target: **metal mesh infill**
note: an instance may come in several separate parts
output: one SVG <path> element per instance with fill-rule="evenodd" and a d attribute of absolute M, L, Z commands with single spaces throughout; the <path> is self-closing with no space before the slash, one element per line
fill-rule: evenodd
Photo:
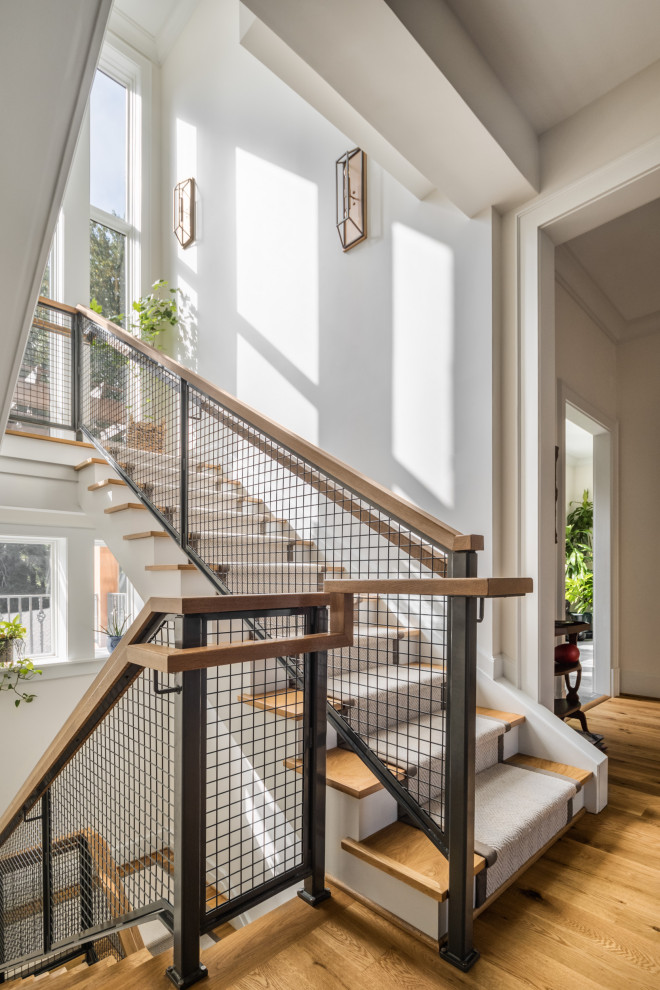
<path fill-rule="evenodd" d="M 332 578 L 371 579 L 433 578 L 447 573 L 448 552 L 335 479 L 199 389 L 185 382 L 107 331 L 88 321 L 84 322 L 82 371 L 84 383 L 83 424 L 138 492 L 220 590 L 236 594 L 270 594 L 319 591 Z M 328 660 L 329 691 L 349 731 L 358 735 L 429 812 L 440 830 L 445 828 L 446 674 L 448 647 L 446 598 L 418 595 L 367 595 L 357 598 L 353 647 L 332 651 Z M 91 397 L 106 369 L 112 369 L 112 406 L 101 406 Z"/>
<path fill-rule="evenodd" d="M 149 670 L 137 677 L 54 780 L 46 794 L 0 848 L 0 973 L 28 959 L 82 939 L 86 932 L 112 928 L 113 923 L 135 913 L 149 914 L 150 909 L 173 905 L 172 867 L 174 784 L 173 776 L 174 720 L 174 696 L 156 693 Z M 169 636 L 172 623 L 164 622 L 154 638 L 161 642 Z M 44 865 L 44 814 L 47 818 L 49 841 Z M 44 883 L 47 879 L 50 895 L 44 907 Z M 161 682 L 166 687 L 174 680 L 165 676 Z"/>

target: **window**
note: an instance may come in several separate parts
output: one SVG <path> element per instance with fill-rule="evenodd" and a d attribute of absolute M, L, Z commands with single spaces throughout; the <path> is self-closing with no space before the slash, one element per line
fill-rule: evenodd
<path fill-rule="evenodd" d="M 58 643 L 57 560 L 57 540 L 0 537 L 0 619 L 4 620 L 20 615 L 22 625 L 26 627 L 26 655 L 32 659 L 56 656 Z"/>
<path fill-rule="evenodd" d="M 144 605 L 141 599 L 109 548 L 100 541 L 95 541 L 94 552 L 94 609 L 95 651 L 98 654 L 107 652 L 106 635 L 101 630 L 113 625 L 121 626 L 125 623 L 125 631 Z"/>
<path fill-rule="evenodd" d="M 140 281 L 141 127 L 140 72 L 136 64 L 115 48 L 105 46 L 101 60 L 101 66 L 96 72 L 90 99 L 90 141 L 89 156 L 90 178 L 89 236 L 90 254 L 90 298 L 97 301 L 104 315 L 126 325 L 131 301 L 139 296 Z"/>

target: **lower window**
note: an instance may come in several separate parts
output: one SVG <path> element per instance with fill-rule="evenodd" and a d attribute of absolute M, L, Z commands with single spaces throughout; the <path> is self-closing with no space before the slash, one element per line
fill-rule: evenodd
<path fill-rule="evenodd" d="M 0 537 L 0 620 L 12 620 L 19 615 L 21 625 L 26 628 L 25 641 L 25 655 L 33 659 L 55 656 L 57 647 L 57 619 L 58 613 L 56 597 L 57 584 L 54 580 L 56 569 L 57 541 L 53 540 Z"/>

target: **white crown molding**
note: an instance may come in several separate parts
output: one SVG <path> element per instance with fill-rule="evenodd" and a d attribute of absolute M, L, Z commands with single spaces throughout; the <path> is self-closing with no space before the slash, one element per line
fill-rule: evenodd
<path fill-rule="evenodd" d="M 555 255 L 555 270 L 556 280 L 594 322 L 609 339 L 617 343 L 627 337 L 627 322 L 580 262 L 566 243 L 556 248 Z"/>
<path fill-rule="evenodd" d="M 158 63 L 159 57 L 156 38 L 129 16 L 114 6 L 108 23 L 110 32 L 154 63 Z"/>
<path fill-rule="evenodd" d="M 651 335 L 660 331 L 660 310 L 629 321 L 627 325 L 626 341 Z"/>
<path fill-rule="evenodd" d="M 179 0 L 156 37 L 157 59 L 160 65 L 164 62 L 187 23 L 198 5 L 199 0 Z"/>

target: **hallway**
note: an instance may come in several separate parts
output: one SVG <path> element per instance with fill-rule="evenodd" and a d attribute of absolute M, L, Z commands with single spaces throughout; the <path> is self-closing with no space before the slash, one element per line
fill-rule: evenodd
<path fill-rule="evenodd" d="M 610 760 L 610 806 L 599 816 L 586 815 L 475 922 L 475 944 L 483 955 L 471 973 L 463 974 L 438 960 L 437 953 L 335 888 L 333 898 L 312 911 L 296 899 L 209 949 L 203 956 L 210 973 L 207 989 L 238 990 L 392 990 L 409 987 L 418 990 L 468 987 L 497 990 L 533 987 L 542 990 L 653 990 L 660 985 L 660 942 L 658 908 L 660 893 L 660 702 L 620 697 L 609 701 L 589 712 L 590 727 L 605 736 Z M 136 975 L 140 987 L 166 985 L 163 975 L 164 955 L 146 964 L 153 979 L 146 981 L 143 966 Z M 127 974 L 121 990 L 138 990 Z M 114 977 L 106 978 L 104 990 L 111 990 Z"/>

